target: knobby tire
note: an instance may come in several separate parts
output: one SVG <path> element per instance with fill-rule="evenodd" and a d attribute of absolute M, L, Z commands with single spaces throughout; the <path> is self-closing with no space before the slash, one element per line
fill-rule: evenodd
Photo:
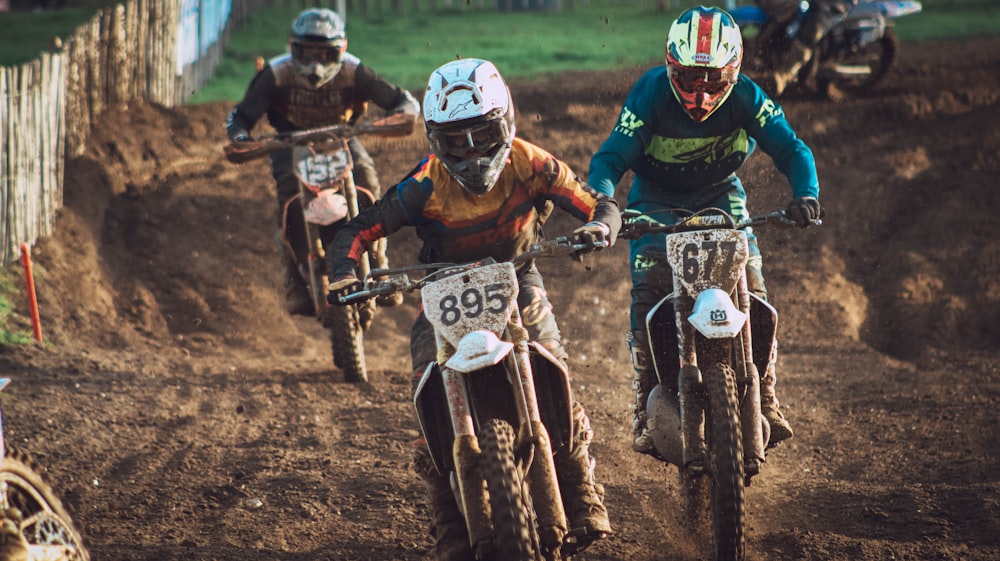
<path fill-rule="evenodd" d="M 481 467 L 487 485 L 493 525 L 496 550 L 496 561 L 532 561 L 538 559 L 532 544 L 537 542 L 533 537 L 533 529 L 530 523 L 531 517 L 521 492 L 524 487 L 515 459 L 515 434 L 513 428 L 506 421 L 493 419 L 483 429 L 479 439 L 482 450 Z"/>
<path fill-rule="evenodd" d="M 363 343 L 363 330 L 360 324 L 359 312 L 354 304 L 347 306 L 331 306 L 327 311 L 331 335 L 331 347 L 334 359 L 334 364 L 344 372 L 345 380 L 349 382 L 368 382 Z"/>
<path fill-rule="evenodd" d="M 844 101 L 855 97 L 860 93 L 872 88 L 884 79 L 895 60 L 898 50 L 898 40 L 891 29 L 886 29 L 883 37 L 865 48 L 864 52 L 877 53 L 878 67 L 874 73 L 866 79 L 860 81 L 847 79 L 841 80 L 835 79 L 818 84 L 830 101 Z"/>
<path fill-rule="evenodd" d="M 727 363 L 711 363 L 702 373 L 707 402 L 706 421 L 706 438 L 709 450 L 707 470 L 711 483 L 709 495 L 715 561 L 743 561 L 745 552 L 745 484 L 741 430 L 735 373 Z"/>
<path fill-rule="evenodd" d="M 23 519 L 18 527 L 30 546 L 63 546 L 68 548 L 69 556 L 62 556 L 69 561 L 89 561 L 89 553 L 84 545 L 82 538 L 69 513 L 42 474 L 43 470 L 25 453 L 13 448 L 8 447 L 0 465 L 0 480 L 6 488 L 7 501 L 9 506 L 19 510 Z"/>

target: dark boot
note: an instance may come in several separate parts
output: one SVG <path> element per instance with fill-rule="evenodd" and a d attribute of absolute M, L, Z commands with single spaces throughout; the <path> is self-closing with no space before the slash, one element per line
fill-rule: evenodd
<path fill-rule="evenodd" d="M 593 431 L 588 417 L 582 405 L 575 403 L 573 410 L 573 429 L 575 439 L 571 450 L 564 448 L 557 451 L 554 458 L 557 475 L 570 528 L 570 535 L 576 538 L 574 552 L 579 552 L 596 540 L 607 538 L 612 532 L 607 510 L 604 504 L 604 486 L 596 483 L 593 474 L 593 461 L 589 454 L 589 446 L 593 438 Z"/>
<path fill-rule="evenodd" d="M 315 315 L 315 308 L 308 284 L 305 280 L 293 258 L 287 252 L 283 254 L 283 263 L 285 270 L 285 278 L 284 282 L 286 309 L 289 314 L 296 315 L 311 316 Z"/>
<path fill-rule="evenodd" d="M 427 498 L 432 520 L 430 532 L 435 541 L 435 557 L 437 561 L 475 561 L 475 557 L 469 543 L 469 537 L 465 523 L 446 477 L 439 474 L 433 464 L 429 452 L 425 446 L 419 446 L 414 450 L 413 461 L 414 471 L 426 482 Z"/>
<path fill-rule="evenodd" d="M 373 260 L 372 269 L 387 269 L 389 266 L 387 254 L 387 240 L 383 238 L 375 242 L 372 254 Z M 376 303 L 378 307 L 394 307 L 403 303 L 403 296 L 402 292 L 395 292 L 389 295 L 376 297 Z"/>
<path fill-rule="evenodd" d="M 629 331 L 626 336 L 626 342 L 629 349 L 633 365 L 632 387 L 636 394 L 636 398 L 633 408 L 633 450 L 641 453 L 658 456 L 647 427 L 647 419 L 646 404 L 649 394 L 658 382 L 645 333 Z"/>
<path fill-rule="evenodd" d="M 760 381 L 761 404 L 761 413 L 766 419 L 770 426 L 770 436 L 767 446 L 772 447 L 793 436 L 793 432 L 788 422 L 780 410 L 780 406 L 775 391 L 776 377 L 775 373 L 776 355 L 776 344 L 772 346 L 767 368 Z"/>
<path fill-rule="evenodd" d="M 770 95 L 776 97 L 780 96 L 797 78 L 799 73 L 803 67 L 811 58 L 813 49 L 796 40 L 785 54 L 784 59 L 779 67 L 775 68 L 774 72 L 769 77 L 769 83 L 765 84 L 765 88 Z"/>

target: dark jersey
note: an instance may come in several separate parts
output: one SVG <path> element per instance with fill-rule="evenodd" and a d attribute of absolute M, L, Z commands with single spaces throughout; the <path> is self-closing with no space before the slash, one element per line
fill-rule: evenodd
<path fill-rule="evenodd" d="M 278 133 L 345 123 L 367 102 L 373 102 L 388 113 L 402 112 L 415 115 L 419 114 L 419 104 L 411 94 L 379 77 L 355 56 L 346 54 L 340 69 L 333 79 L 318 88 L 309 85 L 296 70 L 289 54 L 271 60 L 252 80 L 241 102 L 235 106 L 226 123 L 228 136 L 232 139 L 242 134 L 248 135 L 257 121 L 266 114 L 269 122 Z"/>
<path fill-rule="evenodd" d="M 379 204 L 364 211 L 340 230 L 329 248 L 330 262 L 334 277 L 354 273 L 361 254 L 376 240 L 411 225 L 424 244 L 420 258 L 422 262 L 467 262 L 490 257 L 502 262 L 520 254 L 541 239 L 541 222 L 539 210 L 549 201 L 583 221 L 597 220 L 610 225 L 615 233 L 620 225 L 619 207 L 614 200 L 599 194 L 584 183 L 563 163 L 542 149 L 526 141 L 515 138 L 508 161 L 495 186 L 485 194 L 477 196 L 464 189 L 448 172 L 441 161 L 433 155 L 422 161 L 410 175 L 389 191 Z"/>
<path fill-rule="evenodd" d="M 758 146 L 772 158 L 777 168 L 788 178 L 794 196 L 818 196 L 819 188 L 812 151 L 792 130 L 779 105 L 772 100 L 750 78 L 740 75 L 728 100 L 703 122 L 694 122 L 676 99 L 670 87 L 665 66 L 649 69 L 636 83 L 627 98 L 614 129 L 590 162 L 588 183 L 601 193 L 612 196 L 616 185 L 626 171 L 633 170 L 635 177 L 628 196 L 629 206 L 675 206 L 679 201 L 706 200 L 718 195 L 733 179 L 734 174 Z"/>

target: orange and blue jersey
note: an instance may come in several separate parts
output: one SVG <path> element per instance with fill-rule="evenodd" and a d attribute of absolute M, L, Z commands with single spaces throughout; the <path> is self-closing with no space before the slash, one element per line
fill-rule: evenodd
<path fill-rule="evenodd" d="M 526 141 L 515 138 L 507 163 L 493 188 L 484 194 L 476 195 L 466 190 L 449 173 L 442 162 L 433 154 L 424 160 L 402 181 L 391 189 L 378 204 L 362 212 L 339 231 L 328 250 L 332 275 L 336 277 L 354 272 L 361 254 L 369 249 L 374 241 L 407 226 L 414 227 L 423 244 L 420 262 L 467 262 L 491 257 L 499 261 L 508 260 L 522 253 L 542 238 L 541 225 L 553 204 L 584 222 L 594 220 L 617 226 L 620 222 L 619 209 L 615 200 L 598 193 L 583 181 L 565 164 L 544 150 Z"/>

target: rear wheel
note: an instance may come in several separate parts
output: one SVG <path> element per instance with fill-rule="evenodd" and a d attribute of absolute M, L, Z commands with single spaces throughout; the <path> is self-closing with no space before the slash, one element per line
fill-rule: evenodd
<path fill-rule="evenodd" d="M 515 459 L 515 436 L 513 428 L 506 421 L 493 419 L 485 426 L 480 437 L 480 444 L 482 448 L 482 472 L 487 484 L 496 549 L 496 561 L 529 561 L 537 559 L 533 545 L 537 540 L 533 539 L 534 530 L 530 523 L 531 517 L 525 500 L 521 493 L 524 486 Z"/>
<path fill-rule="evenodd" d="M 896 57 L 898 49 L 898 41 L 891 29 L 887 29 L 882 38 L 856 51 L 832 60 L 821 61 L 817 81 L 820 90 L 831 100 L 840 101 L 852 98 L 865 90 L 871 89 L 886 76 Z"/>
<path fill-rule="evenodd" d="M 40 548 L 46 550 L 46 558 L 63 559 L 70 561 L 89 561 L 89 553 L 84 546 L 81 537 L 65 507 L 42 476 L 42 471 L 28 455 L 15 449 L 8 448 L 0 466 L 0 484 L 7 507 L 17 509 L 22 517 L 18 528 L 32 550 Z"/>

